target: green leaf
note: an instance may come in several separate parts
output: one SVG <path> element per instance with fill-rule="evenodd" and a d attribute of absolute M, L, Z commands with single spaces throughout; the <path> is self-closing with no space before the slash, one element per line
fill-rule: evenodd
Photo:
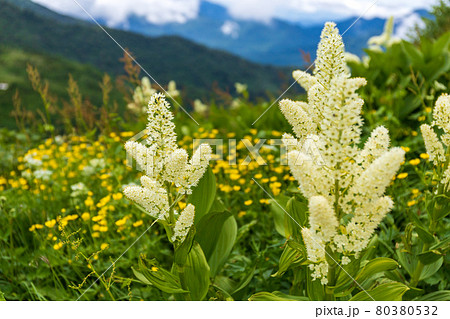
<path fill-rule="evenodd" d="M 441 249 L 443 251 L 445 251 L 450 248 L 450 236 L 447 237 L 441 241 L 435 244 L 430 247 L 430 250 L 434 250 Z"/>
<path fill-rule="evenodd" d="M 147 285 L 152 285 L 152 284 L 143 274 L 132 267 L 131 267 L 134 274 L 137 279 L 143 283 Z"/>
<path fill-rule="evenodd" d="M 363 268 L 358 274 L 355 279 L 357 282 L 361 283 L 367 279 L 370 278 L 377 273 L 387 271 L 394 270 L 398 267 L 398 263 L 394 260 L 389 258 L 384 257 L 380 257 L 372 260 L 366 264 Z"/>
<path fill-rule="evenodd" d="M 336 283 L 334 291 L 335 296 L 339 296 L 342 297 L 347 295 L 355 288 L 356 284 L 354 281 L 354 279 L 360 269 L 360 259 L 354 259 L 348 264 L 342 266 L 344 270 L 339 268 L 339 274 Z"/>
<path fill-rule="evenodd" d="M 450 301 L 450 290 L 442 290 L 444 291 L 439 291 L 433 292 L 418 298 L 418 299 L 415 300 L 422 301 Z"/>
<path fill-rule="evenodd" d="M 339 297 L 347 296 L 349 294 L 356 288 L 360 289 L 360 285 L 362 285 L 367 279 L 371 279 L 375 274 L 396 269 L 398 266 L 397 262 L 389 258 L 383 257 L 379 257 L 381 258 L 376 258 L 367 263 L 362 269 L 359 269 L 359 260 L 354 260 L 349 264 L 344 266 L 345 272 L 341 270 L 338 278 L 335 291 L 335 295 Z"/>
<path fill-rule="evenodd" d="M 196 233 L 195 226 L 192 226 L 189 231 L 185 239 L 180 245 L 175 248 L 174 256 L 174 260 L 177 265 L 182 266 L 185 264 L 188 255 L 192 247 L 194 238 Z"/>
<path fill-rule="evenodd" d="M 249 298 L 249 301 L 308 301 L 310 300 L 306 297 L 300 296 L 295 296 L 284 294 L 280 292 L 276 291 L 272 292 L 274 293 L 266 292 L 260 292 L 253 295 Z"/>
<path fill-rule="evenodd" d="M 431 250 L 419 254 L 418 256 L 420 261 L 425 265 L 427 265 L 437 261 L 438 259 L 442 257 L 442 255 L 439 251 L 435 250 Z"/>
<path fill-rule="evenodd" d="M 276 231 L 282 236 L 285 237 L 289 237 L 285 235 L 287 234 L 285 227 L 285 217 L 286 213 L 284 207 L 286 207 L 289 197 L 283 195 L 279 195 L 275 200 L 271 200 L 270 203 L 270 208 L 274 218 L 275 226 Z"/>
<path fill-rule="evenodd" d="M 401 283 L 393 282 L 395 283 L 388 283 L 382 284 L 378 286 L 373 289 L 366 291 L 362 291 L 357 294 L 350 299 L 350 301 L 373 301 L 371 300 L 380 301 L 401 301 L 402 297 L 409 288 L 405 285 Z"/>
<path fill-rule="evenodd" d="M 286 236 L 289 237 L 289 234 L 295 238 L 299 238 L 301 235 L 301 229 L 306 225 L 308 218 L 307 216 L 308 208 L 307 204 L 299 201 L 293 196 L 287 203 L 286 208 L 285 218 Z"/>
<path fill-rule="evenodd" d="M 279 267 L 278 271 L 274 274 L 272 275 L 273 277 L 278 276 L 282 276 L 288 269 L 293 263 L 296 263 L 300 262 L 305 259 L 306 254 L 299 250 L 292 248 L 290 244 L 286 244 L 282 254 L 279 261 Z"/>
<path fill-rule="evenodd" d="M 426 229 L 416 225 L 415 227 L 416 231 L 420 238 L 424 243 L 434 243 L 435 239 L 432 234 L 429 233 Z"/>
<path fill-rule="evenodd" d="M 219 212 L 217 213 L 210 213 L 203 217 L 198 224 L 196 240 L 202 248 L 211 270 L 211 276 L 215 277 L 227 259 L 233 247 L 237 233 L 237 225 L 234 216 L 228 212 Z"/>
<path fill-rule="evenodd" d="M 195 206 L 195 217 L 194 224 L 196 224 L 200 221 L 202 217 L 208 213 L 214 201 L 216 192 L 216 179 L 210 167 L 209 167 L 207 171 L 193 191 L 189 197 L 188 202 Z"/>
<path fill-rule="evenodd" d="M 423 62 L 423 56 L 420 50 L 413 45 L 413 44 L 406 41 L 402 41 L 402 46 L 404 51 L 415 67 L 420 66 Z"/>
<path fill-rule="evenodd" d="M 425 265 L 420 276 L 420 279 L 418 280 L 423 280 L 428 278 L 435 274 L 441 267 L 443 263 L 443 256 L 436 261 L 430 264 Z"/>
<path fill-rule="evenodd" d="M 170 272 L 162 268 L 157 265 L 156 260 L 152 260 L 148 261 L 148 266 L 142 258 L 139 263 L 139 271 L 132 269 L 137 278 L 146 284 L 150 284 L 156 287 L 162 291 L 170 294 L 175 293 L 185 293 L 189 291 L 182 289 L 179 278 Z M 145 280 L 141 279 L 145 278 Z"/>
<path fill-rule="evenodd" d="M 256 269 L 256 262 L 255 265 L 249 270 L 247 274 L 238 286 L 232 293 L 232 295 L 236 294 L 248 285 L 252 279 L 255 273 Z"/>
<path fill-rule="evenodd" d="M 195 241 L 191 250 L 187 257 L 186 263 L 182 270 L 180 270 L 184 272 L 184 281 L 186 286 L 189 291 L 192 300 L 203 300 L 207 294 L 210 282 L 210 269 L 200 245 Z"/>
<path fill-rule="evenodd" d="M 324 296 L 325 294 L 323 285 L 322 285 L 320 280 L 316 279 L 317 280 L 312 280 L 311 273 L 311 271 L 308 267 L 306 272 L 307 284 L 307 292 L 308 296 L 311 301 L 322 301 L 324 300 Z"/>
<path fill-rule="evenodd" d="M 6 301 L 5 296 L 4 298 L 4 294 L 1 290 L 0 293 L 0 301 Z"/>

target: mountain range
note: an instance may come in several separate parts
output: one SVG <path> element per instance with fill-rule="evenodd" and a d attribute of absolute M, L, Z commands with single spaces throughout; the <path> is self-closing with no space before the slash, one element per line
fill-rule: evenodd
<path fill-rule="evenodd" d="M 247 83 L 251 94 L 263 97 L 266 93 L 275 94 L 291 81 L 291 69 L 257 64 L 221 50 L 211 49 L 178 36 L 168 36 L 152 37 L 121 30 L 106 28 L 107 32 L 125 48 L 129 49 L 142 66 L 161 84 L 165 84 L 174 79 L 192 97 L 204 97 L 214 84 L 225 90 L 233 88 L 235 82 Z M 123 73 L 123 65 L 118 61 L 123 55 L 122 50 L 96 25 L 59 14 L 28 0 L 0 0 L 0 46 L 16 48 L 35 53 L 57 56 L 90 65 L 101 71 L 116 75 Z"/>
<path fill-rule="evenodd" d="M 144 16 L 138 16 L 134 14 L 129 15 L 125 21 L 115 25 L 118 29 L 127 30 L 151 36 L 177 35 L 212 48 L 220 49 L 259 63 L 283 66 L 303 66 L 305 62 L 300 51 L 308 52 L 313 59 L 323 24 L 313 24 L 309 21 L 294 23 L 278 19 L 273 19 L 268 23 L 252 20 L 235 19 L 223 6 L 206 1 L 201 1 L 197 17 L 182 23 L 151 24 Z M 369 38 L 382 33 L 386 19 L 377 18 L 369 19 L 353 17 L 336 22 L 341 32 L 348 31 L 343 35 L 347 51 L 361 56 Z M 406 24 L 412 24 L 428 13 L 424 10 L 418 10 L 396 20 L 396 28 L 404 28 Z M 101 24 L 109 23 L 100 17 L 96 17 Z"/>

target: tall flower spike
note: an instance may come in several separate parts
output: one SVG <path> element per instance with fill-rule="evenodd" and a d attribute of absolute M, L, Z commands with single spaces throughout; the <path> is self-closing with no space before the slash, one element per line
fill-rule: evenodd
<path fill-rule="evenodd" d="M 437 100 L 435 104 L 435 107 L 433 113 L 433 118 L 434 120 L 433 124 L 442 129 L 446 134 L 450 134 L 450 96 L 447 94 L 442 94 Z"/>
<path fill-rule="evenodd" d="M 421 130 L 427 152 L 429 159 L 435 163 L 436 166 L 440 162 L 445 161 L 445 153 L 444 148 L 437 135 L 434 131 L 430 126 L 426 124 L 422 124 L 420 128 Z"/>
<path fill-rule="evenodd" d="M 188 194 L 192 192 L 191 188 L 196 186 L 208 167 L 212 152 L 211 147 L 207 144 L 202 144 L 189 161 L 187 152 L 183 149 L 177 147 L 176 142 L 175 126 L 172 120 L 174 115 L 169 111 L 170 106 L 163 94 L 157 93 L 151 97 L 148 107 L 148 121 L 147 130 L 149 147 L 134 141 L 130 141 L 125 144 L 126 152 L 134 158 L 146 175 L 140 179 L 143 187 L 133 186 L 125 188 L 124 193 L 127 197 L 142 206 L 154 217 L 166 217 L 169 213 L 168 197 L 174 194 L 167 194 L 166 190 L 174 186 L 180 190 L 178 195 Z M 179 200 L 179 196 L 173 198 Z"/>
<path fill-rule="evenodd" d="M 327 22 L 321 34 L 321 40 L 318 47 L 317 53 L 317 57 L 315 61 L 315 68 L 313 73 L 318 83 L 326 87 L 330 83 L 331 79 L 344 75 L 348 76 L 345 71 L 346 62 L 345 64 L 344 46 L 341 35 L 340 35 L 335 23 L 331 22 Z"/>
<path fill-rule="evenodd" d="M 157 182 L 153 180 L 146 176 L 142 176 L 141 181 L 143 187 L 137 186 L 129 186 L 125 188 L 123 192 L 127 198 L 135 202 L 139 205 L 143 207 L 152 217 L 160 219 L 165 218 L 169 209 L 168 198 L 166 190 L 160 187 Z"/>
<path fill-rule="evenodd" d="M 316 131 L 316 126 L 311 119 L 310 116 L 305 109 L 308 109 L 308 104 L 303 102 L 297 102 L 287 99 L 285 99 L 280 102 L 280 108 L 283 114 L 291 125 L 293 126 L 293 129 L 298 139 L 303 140 L 307 137 L 307 135 L 312 133 Z"/>
<path fill-rule="evenodd" d="M 170 110 L 170 105 L 166 100 L 164 94 L 160 93 L 155 93 L 151 98 L 148 107 L 148 119 L 147 132 L 149 136 L 148 139 L 148 144 L 156 144 L 158 148 L 158 153 L 163 152 L 167 152 L 163 155 L 166 156 L 176 149 L 176 142 L 175 125 L 172 121 L 174 116 Z"/>
<path fill-rule="evenodd" d="M 371 135 L 365 144 L 363 149 L 358 157 L 358 162 L 362 163 L 363 166 L 366 167 L 376 159 L 386 152 L 387 152 L 390 144 L 389 132 L 384 126 L 380 126 L 372 131 Z"/>
<path fill-rule="evenodd" d="M 172 237 L 172 241 L 178 240 L 182 243 L 184 241 L 190 229 L 194 222 L 195 213 L 195 209 L 194 205 L 190 204 L 188 204 L 181 213 L 177 221 L 176 222 L 174 229 L 174 233 Z"/>
<path fill-rule="evenodd" d="M 310 214 L 310 228 L 302 231 L 307 251 L 313 278 L 320 279 L 323 284 L 327 283 L 327 262 L 325 258 L 325 247 L 343 254 L 339 257 L 343 264 L 350 262 L 349 256 L 358 254 L 365 247 L 384 216 L 391 210 L 393 203 L 384 193 L 404 159 L 404 151 L 399 148 L 389 149 L 389 137 L 387 129 L 380 127 L 374 130 L 362 150 L 359 146 L 363 122 L 361 114 L 363 102 L 356 91 L 367 82 L 362 78 L 351 78 L 345 64 L 344 46 L 340 35 L 334 23 L 326 23 L 321 36 L 313 76 L 298 70 L 294 72 L 294 77 L 307 91 L 307 103 L 283 100 L 279 107 L 296 133 L 299 145 L 291 142 L 292 136 L 284 135 L 284 141 L 289 143 L 287 156 L 292 174 L 299 184 L 299 189 L 309 202 Z M 317 151 L 319 155 L 312 156 L 310 149 Z M 320 163 L 314 160 L 320 157 Z"/>
<path fill-rule="evenodd" d="M 328 201 L 325 197 L 321 196 L 315 196 L 310 198 L 309 203 L 309 209 L 310 215 L 309 219 L 311 231 L 319 233 L 323 241 L 327 242 L 336 235 L 336 230 L 338 226 L 338 222 L 333 210 Z"/>

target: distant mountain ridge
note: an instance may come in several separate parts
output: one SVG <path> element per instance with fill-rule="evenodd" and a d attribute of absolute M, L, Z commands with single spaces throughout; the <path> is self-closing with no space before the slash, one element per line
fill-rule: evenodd
<path fill-rule="evenodd" d="M 188 92 L 190 97 L 206 97 L 215 82 L 221 89 L 233 88 L 234 82 L 241 82 L 248 83 L 251 95 L 262 96 L 268 92 L 275 95 L 286 81 L 290 81 L 290 69 L 261 65 L 247 61 L 234 55 L 221 51 L 210 49 L 177 36 L 166 36 L 155 38 L 145 36 L 134 33 L 112 29 L 107 30 L 124 48 L 129 48 L 143 67 L 162 84 L 167 84 L 170 80 L 174 80 Z M 0 45 L 56 55 L 76 61 L 93 65 L 98 69 L 115 75 L 123 73 L 123 66 L 118 60 L 123 54 L 120 48 L 99 28 L 95 25 L 61 15 L 29 1 L 21 0 L 0 0 Z"/>
<path fill-rule="evenodd" d="M 116 26 L 118 28 L 152 36 L 177 35 L 212 48 L 221 49 L 235 54 L 255 62 L 283 66 L 301 66 L 305 64 L 300 50 L 307 52 L 314 58 L 319 36 L 323 25 L 302 26 L 301 24 L 296 24 L 278 19 L 274 19 L 269 23 L 248 20 L 236 19 L 230 15 L 225 7 L 206 1 L 201 1 L 198 17 L 183 23 L 168 23 L 160 25 L 149 23 L 143 16 L 130 15 L 126 21 Z M 347 51 L 358 55 L 362 54 L 369 38 L 382 33 L 386 19 L 377 18 L 371 19 L 353 17 L 336 22 L 342 33 L 351 27 L 344 36 Z M 413 13 L 422 17 L 428 13 L 424 10 L 419 10 Z M 402 19 L 395 24 L 399 25 L 403 23 Z M 100 19 L 105 25 L 106 21 Z"/>

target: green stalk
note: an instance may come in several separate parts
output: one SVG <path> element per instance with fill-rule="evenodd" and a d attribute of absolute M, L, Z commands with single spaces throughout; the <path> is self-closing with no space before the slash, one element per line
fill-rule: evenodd
<path fill-rule="evenodd" d="M 186 284 L 186 282 L 184 270 L 184 266 L 182 267 L 178 266 L 178 272 L 180 280 L 180 283 L 183 290 L 188 290 Z M 190 294 L 191 293 L 186 293 L 182 295 L 184 296 L 185 301 L 190 301 L 192 300 Z"/>

